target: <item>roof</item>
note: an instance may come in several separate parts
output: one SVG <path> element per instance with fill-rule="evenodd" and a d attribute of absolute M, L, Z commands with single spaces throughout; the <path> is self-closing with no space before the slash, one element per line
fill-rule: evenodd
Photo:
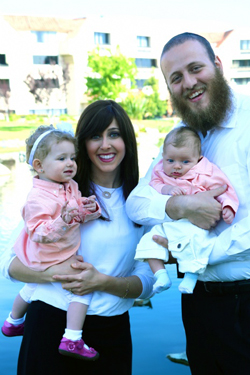
<path fill-rule="evenodd" d="M 207 39 L 211 44 L 215 44 L 217 48 L 218 47 L 224 42 L 224 40 L 235 30 L 231 30 L 224 32 L 206 33 L 204 33 L 200 34 Z"/>
<path fill-rule="evenodd" d="M 64 33 L 74 32 L 83 24 L 85 20 L 84 18 L 78 19 L 65 19 L 61 18 L 43 17 L 28 16 L 24 16 L 4 15 L 3 17 L 15 30 L 24 31 L 52 31 Z"/>

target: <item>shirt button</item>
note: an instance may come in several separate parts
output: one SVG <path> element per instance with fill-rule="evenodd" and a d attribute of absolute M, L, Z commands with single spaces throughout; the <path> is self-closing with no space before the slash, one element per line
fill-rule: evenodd
<path fill-rule="evenodd" d="M 53 191 L 55 195 L 57 192 L 56 190 Z"/>
<path fill-rule="evenodd" d="M 179 248 L 180 250 L 181 246 L 180 242 L 177 246 L 178 250 Z"/>
<path fill-rule="evenodd" d="M 62 185 L 61 186 L 60 184 L 59 189 L 62 189 Z"/>
<path fill-rule="evenodd" d="M 66 227 L 61 228 L 65 231 L 66 231 Z"/>

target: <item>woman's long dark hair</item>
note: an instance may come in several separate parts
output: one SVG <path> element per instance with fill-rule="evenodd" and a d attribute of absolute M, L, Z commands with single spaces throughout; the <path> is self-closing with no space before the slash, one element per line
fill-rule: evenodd
<path fill-rule="evenodd" d="M 110 100 L 99 100 L 89 105 L 83 112 L 78 122 L 76 130 L 76 136 L 78 140 L 78 152 L 77 161 L 78 169 L 76 177 L 80 190 L 83 196 L 98 195 L 91 180 L 91 165 L 92 163 L 88 156 L 86 146 L 86 140 L 90 137 L 94 135 L 103 133 L 110 124 L 115 119 L 119 127 L 120 133 L 125 145 L 125 156 L 121 163 L 120 170 L 120 178 L 123 189 L 123 195 L 125 200 L 136 185 L 137 185 L 139 176 L 137 148 L 135 135 L 133 126 L 125 110 L 118 104 L 114 101 Z"/>

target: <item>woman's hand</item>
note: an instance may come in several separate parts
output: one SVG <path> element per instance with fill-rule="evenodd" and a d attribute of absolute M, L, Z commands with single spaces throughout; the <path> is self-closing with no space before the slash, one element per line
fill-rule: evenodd
<path fill-rule="evenodd" d="M 77 295 L 82 295 L 86 294 L 91 293 L 97 290 L 102 290 L 102 286 L 104 283 L 105 275 L 101 274 L 93 265 L 85 262 L 76 262 L 70 265 L 74 269 L 74 273 L 68 274 L 54 274 L 53 278 L 54 280 L 62 283 L 62 287 L 67 290 Z"/>
<path fill-rule="evenodd" d="M 51 277 L 51 280 L 53 283 L 54 279 L 54 275 L 72 275 L 80 273 L 78 272 L 80 271 L 76 269 L 71 266 L 77 262 L 80 263 L 84 262 L 83 261 L 83 257 L 79 255 L 73 255 L 65 261 L 56 265 L 50 267 L 45 271 L 44 272 Z"/>
<path fill-rule="evenodd" d="M 59 264 L 50 267 L 44 271 L 35 271 L 23 265 L 19 259 L 16 256 L 11 263 L 9 268 L 9 272 L 10 276 L 17 280 L 24 282 L 31 283 L 41 283 L 54 282 L 53 276 L 56 274 L 63 274 L 63 275 L 67 274 L 71 275 L 80 273 L 79 269 L 72 268 L 72 264 L 77 262 L 82 264 L 83 260 L 82 256 L 74 255 L 67 260 Z"/>

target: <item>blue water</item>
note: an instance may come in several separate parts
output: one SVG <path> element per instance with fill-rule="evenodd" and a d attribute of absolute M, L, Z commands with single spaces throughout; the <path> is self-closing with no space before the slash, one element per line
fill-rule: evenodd
<path fill-rule="evenodd" d="M 175 271 L 174 266 L 170 266 L 170 274 L 174 285 L 167 291 L 156 296 L 151 301 L 154 308 L 142 307 L 133 307 L 130 311 L 131 328 L 133 341 L 133 375 L 190 375 L 189 367 L 170 362 L 165 355 L 169 353 L 183 351 L 185 347 L 185 339 L 180 312 L 180 294 L 177 288 L 178 282 L 175 277 Z M 17 363 L 18 354 L 21 338 L 7 338 L 0 333 L 0 375 L 15 375 Z M 0 314 L 0 324 L 2 325 L 8 314 L 11 309 L 12 303 L 22 284 L 9 281 L 0 276 L 0 299 L 1 303 Z"/>
<path fill-rule="evenodd" d="M 179 282 L 176 278 L 175 266 L 168 267 L 173 284 L 169 290 L 154 297 L 151 300 L 153 307 L 152 309 L 144 307 L 133 307 L 130 311 L 134 354 L 133 359 L 133 375 L 190 375 L 190 369 L 186 366 L 173 363 L 166 358 L 166 354 L 181 352 L 185 350 L 185 335 L 181 319 L 181 304 L 180 293 L 177 288 Z"/>
<path fill-rule="evenodd" d="M 130 311 L 131 328 L 133 341 L 133 375 L 190 375 L 190 371 L 189 367 L 173 363 L 166 358 L 166 354 L 170 353 L 181 352 L 185 349 L 185 337 L 181 319 L 180 294 L 177 288 L 179 282 L 176 278 L 175 266 L 168 266 L 169 271 L 173 284 L 169 290 L 156 296 L 152 300 L 153 309 L 145 307 L 133 307 Z M 30 172 L 27 165 L 19 164 L 12 172 L 10 178 L 6 179 L 0 178 L 0 255 L 9 239 L 12 231 L 18 223 L 20 219 L 20 215 L 19 210 L 25 200 L 27 192 L 30 188 L 31 179 Z M 21 341 L 21 337 L 13 338 L 7 338 L 0 333 L 0 375 L 15 375 L 19 348 Z M 9 281 L 0 276 L 0 325 L 2 325 L 8 314 L 11 309 L 12 303 L 22 284 Z"/>

